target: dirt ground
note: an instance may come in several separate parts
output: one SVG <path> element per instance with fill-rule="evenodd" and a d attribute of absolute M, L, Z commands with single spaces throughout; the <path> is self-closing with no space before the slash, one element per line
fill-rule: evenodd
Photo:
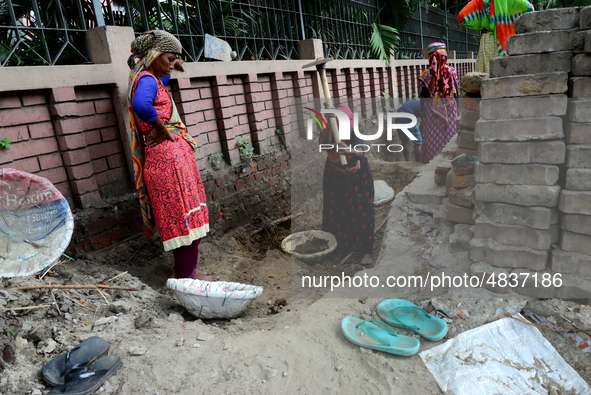
<path fill-rule="evenodd" d="M 372 316 L 378 300 L 297 298 L 292 295 L 292 274 L 301 270 L 317 274 L 329 274 L 335 271 L 353 273 L 364 269 L 356 255 L 341 264 L 346 254 L 338 251 L 320 266 L 294 262 L 280 248 L 281 240 L 295 230 L 289 220 L 251 236 L 253 232 L 277 218 L 261 218 L 260 223 L 250 224 L 216 239 L 206 238 L 200 246 L 200 267 L 223 280 L 263 286 L 263 293 L 239 319 L 202 321 L 186 312 L 165 284 L 171 273 L 173 254 L 163 252 L 159 239 L 146 240 L 143 235 L 112 248 L 57 265 L 41 279 L 37 277 L 3 279 L 0 283 L 0 307 L 3 317 L 0 321 L 0 394 L 41 395 L 50 389 L 41 376 L 41 368 L 48 361 L 73 347 L 90 336 L 99 336 L 111 343 L 110 354 L 122 356 L 123 366 L 97 392 L 103 394 L 268 394 L 287 393 L 310 394 L 328 393 L 333 394 L 393 393 L 441 394 L 439 388 L 418 357 L 407 358 L 369 351 L 349 344 L 340 333 L 340 320 L 347 315 Z M 422 168 L 421 164 L 372 160 L 371 165 L 375 180 L 384 180 L 399 193 Z M 547 336 L 559 351 L 569 350 L 565 358 L 587 382 L 591 382 L 591 361 L 562 336 L 552 333 Z M 499 298 L 496 303 L 487 304 L 488 311 L 478 321 L 450 323 L 450 337 L 504 313 L 509 307 L 522 306 Z M 138 291 L 105 289 L 99 292 L 93 289 L 57 290 L 40 289 L 21 291 L 9 288 L 26 285 L 101 284 L 134 288 Z M 319 202 L 309 202 L 309 206 L 295 208 L 294 212 L 305 212 L 308 229 L 320 229 Z M 564 302 L 560 309 L 591 317 L 590 307 Z M 391 205 L 376 206 L 376 229 L 387 218 Z M 385 226 L 377 231 L 372 259 L 375 263 L 378 258 Z M 414 240 L 425 245 L 428 237 Z M 27 306 L 46 306 L 30 309 L 16 309 Z M 538 311 L 547 311 L 549 307 L 538 307 Z M 426 307 L 430 301 L 417 301 Z"/>

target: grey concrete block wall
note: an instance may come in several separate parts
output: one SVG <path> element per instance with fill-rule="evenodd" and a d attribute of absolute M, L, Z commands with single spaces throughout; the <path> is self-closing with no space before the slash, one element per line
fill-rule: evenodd
<path fill-rule="evenodd" d="M 494 78 L 521 75 L 560 72 L 571 72 L 574 53 L 571 51 L 562 51 L 540 54 L 532 54 L 516 56 L 505 56 L 494 58 L 490 61 L 490 77 Z"/>
<path fill-rule="evenodd" d="M 587 274 L 586 269 L 577 266 L 587 265 L 591 260 L 591 53 L 591 6 L 579 10 L 579 26 L 582 30 L 577 33 L 574 42 L 574 48 L 575 54 L 572 61 L 572 76 L 569 81 L 568 95 L 572 98 L 569 103 L 567 119 L 568 123 L 565 129 L 566 152 L 565 159 L 565 189 L 561 191 L 559 202 L 559 209 L 561 213 L 561 226 L 560 249 L 553 254 L 552 261 L 553 270 L 563 270 L 575 274 Z"/>
<path fill-rule="evenodd" d="M 490 78 L 483 81 L 481 94 L 483 99 L 546 95 L 555 94 L 563 94 L 567 92 L 568 88 L 568 72 L 552 72 L 550 73 L 533 74 L 514 76 L 510 76 L 495 78 Z"/>
<path fill-rule="evenodd" d="M 531 164 L 527 165 L 484 164 L 477 161 L 475 168 L 475 181 L 478 183 L 491 183 L 509 185 L 556 185 L 559 178 L 559 167 L 554 165 Z M 573 180 L 578 180 L 585 175 L 573 174 Z"/>
<path fill-rule="evenodd" d="M 591 70 L 591 56 L 585 53 L 587 34 L 581 34 L 580 26 L 587 13 L 580 9 L 557 9 L 523 14 L 515 23 L 517 34 L 507 40 L 507 56 L 493 59 L 490 64 L 491 78 L 482 83 L 481 117 L 475 126 L 475 141 L 479 143 L 479 160 L 476 164 L 474 197 L 478 214 L 470 250 L 470 258 L 477 264 L 486 266 L 544 271 L 572 265 L 574 253 L 580 253 L 591 244 L 591 235 L 585 234 L 591 227 L 581 206 L 591 202 L 591 195 L 584 191 L 561 191 L 561 185 L 577 185 L 579 189 L 591 184 L 588 173 L 578 170 L 567 173 L 559 170 L 567 163 L 576 164 L 578 169 L 591 168 L 591 161 L 585 157 L 591 147 L 591 99 L 591 81 L 586 70 Z M 559 208 L 577 213 L 563 224 L 559 215 Z M 553 257 L 552 247 L 562 243 L 564 252 Z M 574 103 L 568 101 L 574 96 L 579 100 Z M 569 269 L 569 274 L 577 271 Z"/>
<path fill-rule="evenodd" d="M 575 279 L 591 283 L 591 7 L 556 9 L 524 14 L 515 21 L 516 34 L 507 41 L 507 55 L 490 60 L 490 77 L 482 83 L 479 121 L 474 122 L 474 135 L 463 134 L 463 139 L 473 138 L 478 145 L 478 158 L 475 169 L 473 198 L 477 215 L 469 252 L 475 270 L 489 273 L 519 271 L 546 272 L 568 276 L 575 282 L 570 287 L 584 289 Z M 563 289 L 543 290 L 546 297 L 552 292 L 563 295 L 569 288 L 569 284 Z"/>
<path fill-rule="evenodd" d="M 566 51 L 573 50 L 576 29 L 568 29 L 570 30 L 547 31 L 519 34 L 514 35 L 507 40 L 506 49 L 508 55 L 518 55 Z"/>
<path fill-rule="evenodd" d="M 560 8 L 534 12 L 526 13 L 519 17 L 515 22 L 515 30 L 518 35 L 525 33 L 555 30 L 566 30 L 579 28 L 580 22 L 580 8 Z"/>

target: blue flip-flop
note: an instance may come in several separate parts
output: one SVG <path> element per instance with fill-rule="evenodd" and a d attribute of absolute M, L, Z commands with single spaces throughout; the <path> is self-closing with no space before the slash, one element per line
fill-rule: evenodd
<path fill-rule="evenodd" d="M 342 321 L 341 328 L 344 335 L 350 342 L 359 346 L 366 348 L 403 356 L 409 356 L 418 352 L 420 345 L 419 341 L 412 337 L 397 334 L 393 329 L 384 323 L 373 319 L 363 320 L 353 317 L 345 317 Z"/>
<path fill-rule="evenodd" d="M 410 330 L 415 332 L 430 341 L 439 341 L 448 333 L 448 327 L 446 322 L 439 318 L 433 316 L 410 302 L 400 299 L 389 299 L 380 303 L 377 308 L 377 313 L 380 318 L 390 325 Z"/>

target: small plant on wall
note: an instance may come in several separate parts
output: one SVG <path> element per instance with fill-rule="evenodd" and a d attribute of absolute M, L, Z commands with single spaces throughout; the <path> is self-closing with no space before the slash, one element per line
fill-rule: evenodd
<path fill-rule="evenodd" d="M 0 141 L 0 149 L 10 149 L 11 147 L 12 140 L 9 139 L 5 137 L 1 140 Z"/>
<path fill-rule="evenodd" d="M 209 158 L 210 163 L 215 170 L 216 168 L 216 170 L 220 168 L 223 157 L 222 153 L 217 153 L 215 154 L 210 154 L 208 158 Z"/>
<path fill-rule="evenodd" d="M 241 158 L 245 159 L 249 162 L 254 156 L 254 149 L 250 144 L 250 137 L 246 137 L 238 136 L 236 145 L 238 148 Z"/>
<path fill-rule="evenodd" d="M 276 129 L 275 132 L 283 149 L 285 149 L 287 150 L 286 140 L 285 139 L 285 135 L 281 129 Z"/>

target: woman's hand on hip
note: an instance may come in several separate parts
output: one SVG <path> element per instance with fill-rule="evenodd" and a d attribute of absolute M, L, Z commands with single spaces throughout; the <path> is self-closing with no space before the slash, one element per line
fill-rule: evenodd
<path fill-rule="evenodd" d="M 167 128 L 161 129 L 153 128 L 148 135 L 147 144 L 150 147 L 154 147 L 160 144 L 164 141 L 167 140 L 175 142 L 175 139 Z"/>

